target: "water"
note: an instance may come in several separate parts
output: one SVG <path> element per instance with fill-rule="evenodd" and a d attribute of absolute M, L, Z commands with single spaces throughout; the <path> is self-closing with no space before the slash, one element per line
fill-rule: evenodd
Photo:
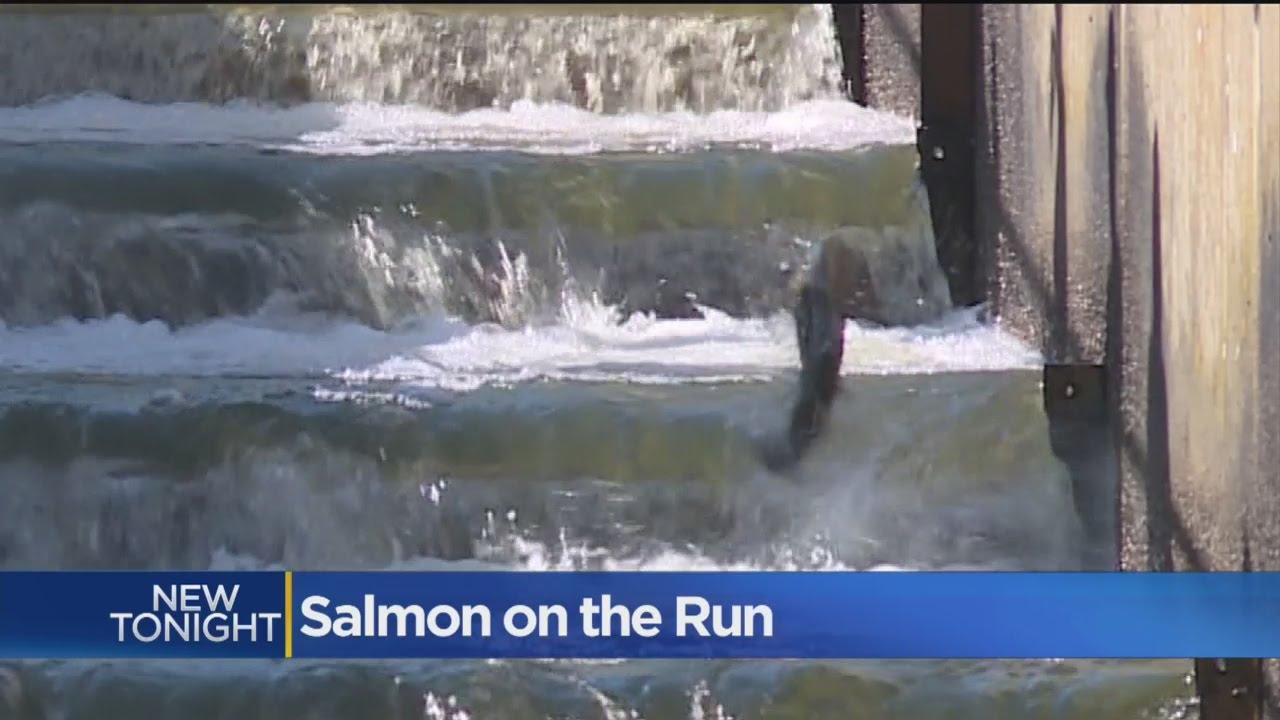
<path fill-rule="evenodd" d="M 797 570 L 1077 569 L 1090 554 L 1064 466 L 1050 452 L 1036 354 L 986 322 L 981 308 L 953 308 L 936 258 L 908 120 L 865 110 L 840 99 L 838 55 L 825 6 L 724 6 L 716 10 L 518 10 L 359 11 L 5 12 L 0 37 L 0 217 L 0 568 L 121 568 Z M 422 718 L 458 720 L 785 718 L 1188 718 L 1187 662 L 1042 661 L 197 662 L 26 662 L 0 669 L 0 715 L 36 718 Z M 860 320 L 846 323 L 846 384 L 828 436 L 799 469 L 780 477 L 758 466 L 754 448 L 778 432 L 797 377 L 788 292 L 814 243 L 835 232 L 859 246 L 868 270 Z"/>
<path fill-rule="evenodd" d="M 519 100 L 566 103 L 605 113 L 723 110 L 772 111 L 815 97 L 832 97 L 839 89 L 840 69 L 827 6 L 765 7 L 764 12 L 732 11 L 726 16 L 707 15 L 707 9 L 662 14 L 583 13 L 569 5 L 549 12 L 499 12 L 488 14 L 395 10 L 320 13 L 248 7 L 224 12 L 18 14 L 0 26 L 0 65 L 11 69 L 0 78 L 0 102 L 15 105 L 91 89 L 143 102 L 255 100 L 289 103 L 321 101 L 413 104 L 449 111 L 508 106 Z"/>

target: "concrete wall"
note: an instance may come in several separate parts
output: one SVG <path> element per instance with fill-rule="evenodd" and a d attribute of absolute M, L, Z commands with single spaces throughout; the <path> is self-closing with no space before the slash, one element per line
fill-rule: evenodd
<path fill-rule="evenodd" d="M 864 51 L 870 56 L 881 58 L 881 61 L 868 66 L 865 76 L 865 98 L 868 104 L 909 117 L 920 117 L 921 29 L 920 24 L 921 10 L 919 4 L 865 4 L 862 16 L 864 28 Z"/>
<path fill-rule="evenodd" d="M 1280 10 L 1274 6 L 987 6 L 984 11 L 984 100 L 989 113 L 980 142 L 979 237 L 992 242 L 984 258 L 989 296 L 1002 323 L 1044 348 L 1052 362 L 1108 363 L 1118 381 L 1124 427 L 1123 566 L 1132 569 L 1280 569 L 1280 489 L 1274 462 L 1274 407 L 1280 398 L 1275 382 L 1275 336 L 1280 317 L 1275 243 L 1280 232 L 1280 115 L 1276 114 L 1280 88 Z"/>
<path fill-rule="evenodd" d="M 1050 363 L 1105 364 L 1119 486 L 1119 564 L 1126 570 L 1280 570 L 1280 466 L 1277 409 L 1280 404 L 1280 283 L 1280 8 L 1274 5 L 982 5 L 980 9 L 973 175 L 976 190 L 974 244 L 979 280 L 999 322 L 1043 349 Z M 1198 661 L 1204 719 L 1264 716 L 1254 693 L 1230 694 L 1231 684 L 1255 684 L 1252 665 Z M 876 55 L 868 38 L 863 75 L 870 78 L 910 48 Z M 1280 672 L 1272 665 L 1265 716 L 1280 718 Z M 922 46 L 927 75 L 932 47 Z"/>
<path fill-rule="evenodd" d="M 1052 362 L 1107 364 L 1120 475 L 1120 566 L 1132 570 L 1280 570 L 1280 486 L 1275 414 L 1280 392 L 1276 381 L 1280 215 L 1280 112 L 1280 8 L 1273 6 L 1023 6 L 984 6 L 982 104 L 986 117 L 979 124 L 977 235 L 990 300 L 1000 322 L 1041 347 Z M 1204 707 L 1205 718 L 1258 716 L 1249 695 L 1218 695 Z M 1224 676 L 1213 662 L 1196 664 L 1202 694 L 1213 693 L 1215 682 L 1248 683 L 1251 668 L 1235 663 Z M 1280 683 L 1272 683 L 1267 716 L 1280 716 Z"/>
<path fill-rule="evenodd" d="M 835 4 L 833 8 L 833 16 L 845 63 L 845 77 L 851 97 L 859 103 L 914 118 L 920 116 L 921 84 L 921 6 L 917 4 Z"/>
<path fill-rule="evenodd" d="M 1280 257 L 1275 249 L 1280 232 L 1280 54 L 1280 10 L 1275 6 L 985 6 L 980 137 L 978 229 L 989 297 L 1002 323 L 1043 348 L 1051 361 L 1107 364 L 1120 477 L 1120 566 L 1133 570 L 1280 570 L 1280 480 L 1277 476 L 1277 329 L 1280 324 Z M 1250 666 L 1196 663 L 1201 692 L 1211 694 L 1215 683 L 1249 683 Z M 1205 717 L 1257 717 L 1247 694 L 1206 701 Z M 1267 717 L 1280 717 L 1280 671 L 1271 663 Z"/>

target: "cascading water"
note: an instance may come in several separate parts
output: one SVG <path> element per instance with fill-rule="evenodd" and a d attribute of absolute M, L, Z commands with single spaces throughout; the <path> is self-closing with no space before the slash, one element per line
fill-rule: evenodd
<path fill-rule="evenodd" d="M 0 568 L 900 569 L 1079 569 L 1087 546 L 1066 473 L 1048 445 L 1036 354 L 982 321 L 979 309 L 954 309 L 936 259 L 910 122 L 844 102 L 828 6 L 580 7 L 0 10 L 0 292 Z M 811 662 L 25 663 L 0 668 L 0 716 L 80 718 L 283 716 L 470 720 L 768 718 L 1186 718 L 1182 663 L 1042 662 Z M 860 247 L 867 266 L 864 319 L 846 324 L 846 392 L 833 415 L 831 435 L 791 478 L 760 468 L 752 444 L 777 430 L 796 379 L 789 288 L 814 242 L 835 234 Z"/>
<path fill-rule="evenodd" d="M 93 90 L 141 102 L 222 102 L 246 99 L 287 104 L 325 101 L 422 105 L 447 112 L 509 106 L 518 101 L 571 104 L 594 112 L 619 113 L 726 110 L 775 111 L 805 100 L 837 97 L 841 74 L 828 6 L 773 6 L 727 11 L 694 7 L 664 14 L 602 9 L 595 14 L 575 6 L 526 11 L 475 12 L 424 8 L 316 12 L 283 8 L 171 11 L 167 13 L 89 11 L 9 15 L 0 29 L 0 65 L 11 69 L 0 78 L 0 102 L 16 105 Z"/>

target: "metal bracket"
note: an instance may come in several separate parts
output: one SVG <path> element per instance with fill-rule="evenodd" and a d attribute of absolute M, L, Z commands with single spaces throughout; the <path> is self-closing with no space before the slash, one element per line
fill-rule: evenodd
<path fill-rule="evenodd" d="M 1105 365 L 1065 364 L 1061 365 L 1045 365 L 1043 373 L 1043 397 L 1045 410 L 1051 420 L 1067 420 L 1090 423 L 1106 423 L 1108 414 L 1107 397 L 1107 378 Z"/>
<path fill-rule="evenodd" d="M 1118 570 L 1118 469 L 1115 463 L 1107 393 L 1107 376 L 1105 365 L 1047 365 L 1043 368 L 1042 383 L 1043 404 L 1049 425 L 1049 439 L 1054 455 L 1067 466 L 1070 476 L 1074 505 L 1082 526 L 1085 544 L 1084 567 L 1090 571 Z"/>

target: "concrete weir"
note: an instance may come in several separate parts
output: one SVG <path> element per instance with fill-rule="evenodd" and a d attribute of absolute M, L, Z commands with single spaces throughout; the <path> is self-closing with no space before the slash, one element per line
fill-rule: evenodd
<path fill-rule="evenodd" d="M 1080 499 L 1118 504 L 1117 546 L 1120 570 L 1280 570 L 1280 446 L 1277 434 L 1280 268 L 1280 9 L 1274 5 L 1057 5 L 836 5 L 847 81 L 856 99 L 872 106 L 916 113 L 939 250 L 956 298 L 989 302 L 999 322 L 1042 349 L 1048 361 L 1046 397 L 1063 457 L 1076 473 Z M 1280 718 L 1280 662 L 1202 659 L 1195 663 L 1202 719 Z M 1106 438 L 1102 457 L 1089 457 L 1088 442 Z"/>
<path fill-rule="evenodd" d="M 764 313 L 790 297 L 781 269 L 809 225 L 873 246 L 888 237 L 904 254 L 868 253 L 869 265 L 900 270 L 895 282 L 868 284 L 895 307 L 924 296 L 908 294 L 925 280 L 938 308 L 984 303 L 1004 328 L 1041 350 L 1051 449 L 1070 474 L 1086 537 L 1115 538 L 1088 566 L 1128 571 L 1280 571 L 1280 5 L 491 5 L 480 14 L 465 6 L 6 6 L 0 8 L 0 108 L 47 111 L 51 103 L 88 94 L 106 96 L 141 116 L 170 104 L 277 103 L 278 116 L 300 118 L 290 136 L 335 130 L 332 105 L 409 105 L 441 116 L 517 105 L 571 106 L 590 114 L 570 141 L 632 117 L 723 112 L 768 115 L 838 99 L 842 78 L 853 100 L 918 119 L 918 154 L 898 143 L 867 152 L 778 153 L 716 148 L 705 157 L 453 156 L 439 144 L 415 158 L 157 149 L 136 166 L 55 142 L 42 122 L 0 166 L 0 212 L 21 210 L 28 224 L 3 222 L 25 284 L 8 282 L 0 259 L 0 330 L 133 312 L 176 325 L 256 311 L 276 287 L 308 290 L 308 308 L 339 310 L 367 326 L 387 328 L 437 302 L 474 309 L 473 324 L 530 326 L 534 312 L 563 310 L 561 286 L 541 278 L 588 280 L 607 262 L 621 269 L 599 283 L 603 297 L 622 306 L 662 306 L 688 292 L 745 316 Z M 628 562 L 652 549 L 705 544 L 726 560 L 753 558 L 775 498 L 685 484 L 688 496 L 648 490 L 651 480 L 740 474 L 736 459 L 749 457 L 701 391 L 573 388 L 570 380 L 516 397 L 524 416 L 481 393 L 412 414 L 320 415 L 269 372 L 241 376 L 236 358 L 183 344 L 177 361 L 77 358 L 33 341 L 19 356 L 24 367 L 61 371 L 30 384 L 22 373 L 8 387 L 23 402 L 0 406 L 0 463 L 47 453 L 50 461 L 10 481 L 0 517 L 31 521 L 0 539 L 8 564 L 210 564 L 210 557 L 229 548 L 269 567 L 348 560 L 382 568 L 406 549 L 449 562 L 481 559 L 473 517 L 508 497 L 532 509 L 508 515 L 520 564 L 527 544 L 570 546 L 558 517 L 588 515 L 574 534 Z M 969 684 L 952 669 L 891 685 L 820 670 L 804 675 L 714 671 L 754 696 L 778 699 L 777 714 L 810 716 L 841 701 L 850 713 L 873 714 L 899 687 Z M 45 680 L 44 668 L 0 666 L 0 715 L 28 717 L 52 693 L 64 707 L 88 707 L 83 697 L 106 698 L 94 715 L 134 717 L 136 698 L 206 705 L 201 692 L 150 692 L 165 683 Z M 1280 720 L 1280 659 L 1197 659 L 1194 662 L 1201 720 Z M 189 412 L 178 403 L 122 414 L 86 366 L 138 363 L 138 383 L 113 384 L 122 399 L 181 375 L 184 362 L 235 365 L 236 374 L 210 374 L 213 401 Z M 496 229 L 546 260 L 530 273 L 468 275 L 401 239 L 423 237 L 419 209 L 455 214 L 450 255 L 479 265 Z M 864 508 L 875 544 L 915 546 L 916 534 L 899 526 L 935 524 L 919 489 Z M 950 443 L 933 426 L 884 458 L 899 473 L 955 462 L 989 437 L 976 432 Z M 401 468 L 444 468 L 467 479 L 448 502 L 410 511 L 382 484 L 407 490 L 415 503 L 438 487 L 399 481 Z M 1068 701 L 1099 718 L 1103 707 L 1060 669 L 977 686 L 1001 708 L 1008 688 L 1073 683 Z M 538 713 L 534 683 L 496 686 L 488 676 L 448 673 L 487 695 Z M 471 359 L 437 387 L 446 396 L 462 383 L 515 369 Z M 559 374 L 572 363 L 611 365 L 618 354 L 529 354 Z M 926 539 L 919 557 L 981 543 L 962 527 Z M 259 417 L 280 442 L 237 465 L 239 448 L 264 443 L 240 426 Z M 1055 534 L 1025 516 L 1000 544 L 1029 545 Z M 932 405 L 882 425 L 964 424 Z M 1039 428 L 1016 414 L 1028 464 L 1046 460 Z M 1050 504 L 1039 496 L 990 514 L 1050 505 L 1053 517 L 1069 516 L 1055 473 Z M 776 498 L 778 526 L 818 498 L 788 490 Z M 515 346 L 495 329 L 468 351 L 476 358 Z M 736 413 L 775 396 L 715 392 Z M 648 668 L 635 684 L 608 670 L 610 685 L 662 689 Z M 574 695 L 589 671 L 553 682 L 553 695 Z M 187 278 L 238 276 L 199 296 Z M 879 380 L 884 409 L 913 394 Z M 154 294 L 142 297 L 130 280 L 145 261 Z M 737 238 L 757 248 L 752 262 L 724 254 Z M 156 472 L 118 484 L 118 461 Z M 359 474 L 369 486 L 349 496 L 337 476 Z M 751 533 L 720 532 L 748 508 Z M 373 714 L 363 680 L 351 683 L 363 715 Z M 366 362 L 325 362 L 382 380 Z M 656 518 L 653 545 L 629 529 Z M 162 442 L 201 429 L 205 444 Z M 127 240 L 95 255 L 90 239 Z M 991 400 L 1022 410 L 1014 389 Z M 309 186 L 332 214 L 292 189 Z M 514 530 L 542 524 L 547 540 Z M 588 493 L 569 483 L 580 476 L 595 482 Z"/>

